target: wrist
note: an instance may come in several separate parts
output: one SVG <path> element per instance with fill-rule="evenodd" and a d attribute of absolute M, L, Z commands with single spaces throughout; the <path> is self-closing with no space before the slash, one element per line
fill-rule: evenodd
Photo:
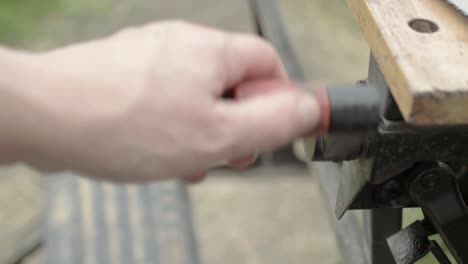
<path fill-rule="evenodd" d="M 42 131 L 47 124 L 43 122 L 43 111 L 37 106 L 34 95 L 40 93 L 44 92 L 40 70 L 41 66 L 39 56 L 36 54 L 18 51 L 0 47 L 0 151 L 0 163 L 31 162 L 42 154 L 38 148 L 38 141 Z"/>

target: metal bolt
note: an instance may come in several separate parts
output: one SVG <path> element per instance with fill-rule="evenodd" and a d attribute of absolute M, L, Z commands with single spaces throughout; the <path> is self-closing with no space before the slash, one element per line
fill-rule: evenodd
<path fill-rule="evenodd" d="M 395 181 L 391 181 L 382 186 L 382 187 L 380 191 L 380 200 L 386 204 L 392 204 L 396 203 L 398 198 L 402 195 L 402 189 L 399 183 Z"/>
<path fill-rule="evenodd" d="M 430 189 L 435 187 L 439 185 L 440 180 L 439 175 L 438 175 L 434 173 L 427 173 L 421 177 L 420 182 L 421 186 L 426 189 Z"/>

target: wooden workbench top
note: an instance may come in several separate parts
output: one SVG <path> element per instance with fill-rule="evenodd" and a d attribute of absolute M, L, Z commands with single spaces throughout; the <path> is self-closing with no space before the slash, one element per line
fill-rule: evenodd
<path fill-rule="evenodd" d="M 462 16 L 443 0 L 347 0 L 372 51 L 386 79 L 404 117 L 408 122 L 422 125 L 441 124 L 468 124 L 468 18 Z"/>

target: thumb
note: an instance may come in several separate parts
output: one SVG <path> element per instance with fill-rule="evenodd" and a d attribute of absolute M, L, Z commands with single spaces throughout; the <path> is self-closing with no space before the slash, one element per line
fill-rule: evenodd
<path fill-rule="evenodd" d="M 230 121 L 231 136 L 236 137 L 230 140 L 234 143 L 229 155 L 233 158 L 242 156 L 250 153 L 263 152 L 273 149 L 288 143 L 298 137 L 312 132 L 317 128 L 319 121 L 320 111 L 318 103 L 314 97 L 296 88 L 289 83 L 281 82 L 263 81 L 261 82 L 251 82 L 246 85 L 237 87 L 237 91 L 249 91 L 256 94 L 242 100 L 225 102 L 220 105 L 224 116 Z M 251 91 L 261 91 L 257 93 Z"/>

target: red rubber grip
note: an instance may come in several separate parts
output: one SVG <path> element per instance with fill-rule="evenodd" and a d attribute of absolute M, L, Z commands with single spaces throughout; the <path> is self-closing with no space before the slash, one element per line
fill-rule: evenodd
<path fill-rule="evenodd" d="M 320 119 L 318 129 L 318 133 L 321 135 L 327 134 L 329 129 L 331 115 L 330 114 L 331 109 L 330 108 L 330 101 L 327 89 L 324 85 L 315 89 L 314 93 L 319 104 L 320 112 Z"/>

